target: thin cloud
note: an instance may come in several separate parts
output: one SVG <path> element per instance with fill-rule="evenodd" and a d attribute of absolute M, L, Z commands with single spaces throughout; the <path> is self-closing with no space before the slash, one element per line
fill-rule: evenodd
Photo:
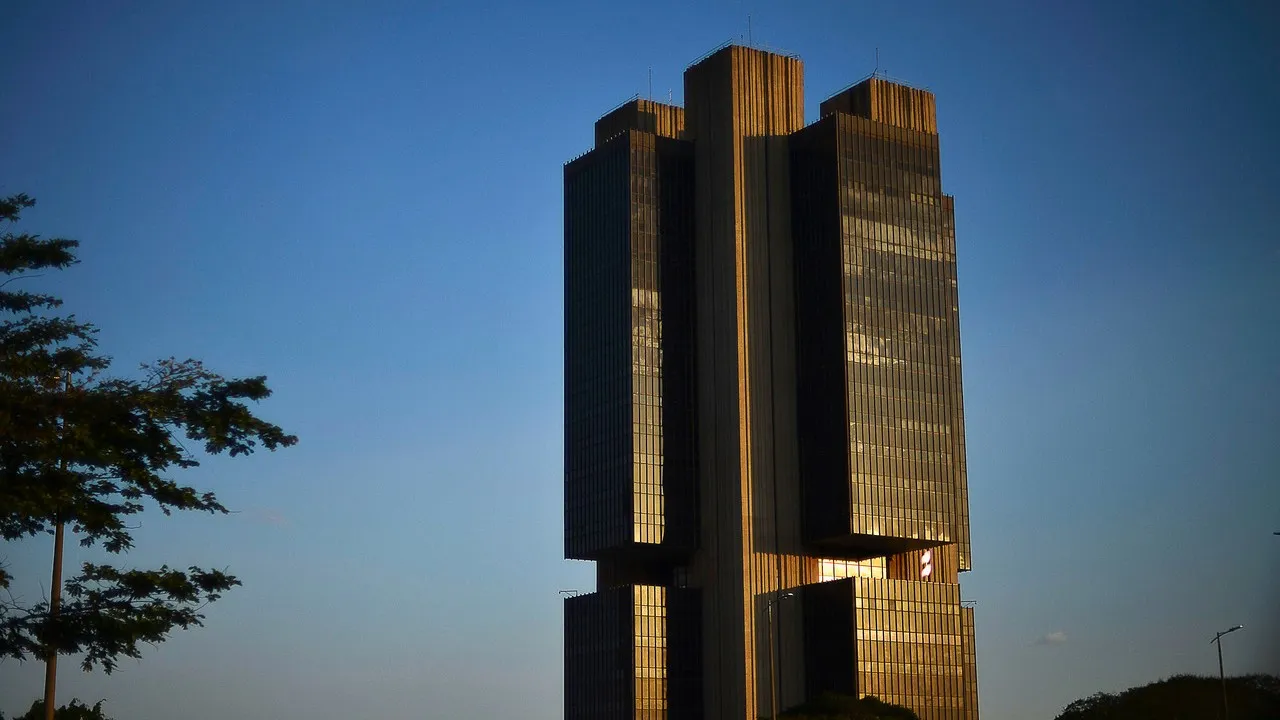
<path fill-rule="evenodd" d="M 1067 636 L 1065 632 L 1061 631 L 1055 631 L 1040 637 L 1035 641 L 1034 645 L 1059 645 L 1067 642 Z"/>

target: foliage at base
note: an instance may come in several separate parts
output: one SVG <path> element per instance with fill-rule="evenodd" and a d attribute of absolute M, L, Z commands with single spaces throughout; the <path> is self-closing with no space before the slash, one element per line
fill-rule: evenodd
<path fill-rule="evenodd" d="M 103 701 L 98 701 L 94 706 L 89 706 L 74 698 L 69 704 L 60 707 L 55 710 L 55 720 L 113 720 L 102 712 Z M 17 716 L 12 720 L 45 720 L 45 706 L 43 700 L 36 700 L 25 714 Z M 5 716 L 0 712 L 0 720 L 5 720 Z"/>
<path fill-rule="evenodd" d="M 1187 675 L 1180 675 L 1114 694 L 1098 693 L 1071 703 L 1057 716 L 1056 720 L 1201 720 L 1221 717 L 1223 689 L 1219 678 Z M 1275 720 L 1280 717 L 1280 678 L 1264 674 L 1227 678 L 1227 700 L 1231 720 Z"/>
<path fill-rule="evenodd" d="M 835 693 L 826 693 L 813 700 L 782 713 L 780 719 L 791 720 L 919 720 L 917 714 L 909 708 L 885 702 L 873 696 L 855 698 Z"/>

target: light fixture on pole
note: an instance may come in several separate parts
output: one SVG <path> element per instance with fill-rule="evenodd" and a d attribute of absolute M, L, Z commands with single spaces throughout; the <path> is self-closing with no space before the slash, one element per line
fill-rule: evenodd
<path fill-rule="evenodd" d="M 783 599 L 793 597 L 793 592 L 787 591 L 772 599 L 767 602 L 769 653 L 770 694 L 771 706 L 771 713 L 770 720 L 776 720 L 778 712 L 777 696 L 778 692 L 774 665 L 775 647 L 775 637 L 773 621 L 773 606 Z"/>
<path fill-rule="evenodd" d="M 1228 720 L 1229 714 L 1227 695 L 1223 665 L 1221 641 L 1222 636 L 1238 630 L 1242 629 L 1244 625 L 1236 625 L 1226 630 L 1216 633 L 1210 644 L 1217 644 L 1217 648 L 1222 692 L 1223 716 L 1223 720 Z"/>

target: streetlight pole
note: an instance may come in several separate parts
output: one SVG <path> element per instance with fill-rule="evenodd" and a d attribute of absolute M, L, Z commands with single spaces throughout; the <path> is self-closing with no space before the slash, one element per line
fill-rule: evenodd
<path fill-rule="evenodd" d="M 771 711 L 770 720 L 777 720 L 778 710 L 778 702 L 777 697 L 778 691 L 776 679 L 774 660 L 775 652 L 775 637 L 773 619 L 773 606 L 783 599 L 795 596 L 793 592 L 786 592 L 768 601 L 767 605 L 768 627 L 769 661 L 769 672 Z"/>
<path fill-rule="evenodd" d="M 1217 644 L 1217 648 L 1222 692 L 1223 716 L 1223 720 L 1228 720 L 1229 714 L 1227 695 L 1223 665 L 1221 641 L 1222 636 L 1243 628 L 1243 625 L 1236 625 L 1226 630 L 1216 633 L 1214 638 L 1210 644 Z"/>

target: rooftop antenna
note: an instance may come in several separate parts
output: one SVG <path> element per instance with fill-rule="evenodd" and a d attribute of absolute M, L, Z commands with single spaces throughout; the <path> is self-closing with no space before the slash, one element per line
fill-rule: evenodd
<path fill-rule="evenodd" d="M 749 12 L 747 16 L 748 32 L 747 43 L 750 48 L 752 45 L 752 27 L 751 16 Z"/>
<path fill-rule="evenodd" d="M 648 69 L 648 99 L 652 100 L 653 96 L 652 89 L 652 65 Z"/>
<path fill-rule="evenodd" d="M 669 88 L 668 93 L 668 104 L 673 104 L 673 90 Z M 1280 532 L 1276 534 L 1280 535 Z"/>
<path fill-rule="evenodd" d="M 873 70 L 873 77 L 877 75 L 879 71 L 879 50 L 877 46 L 875 49 L 875 66 Z"/>

